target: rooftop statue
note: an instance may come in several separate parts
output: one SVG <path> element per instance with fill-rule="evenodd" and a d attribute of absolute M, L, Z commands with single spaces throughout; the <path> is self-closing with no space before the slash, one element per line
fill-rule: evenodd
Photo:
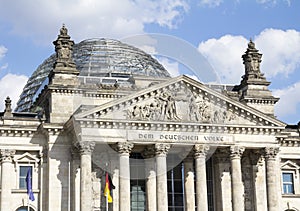
<path fill-rule="evenodd" d="M 255 47 L 255 43 L 250 39 L 249 44 L 248 42 L 248 47 L 244 55 L 242 56 L 244 65 L 245 65 L 245 77 L 249 79 L 251 78 L 260 79 L 265 79 L 265 77 L 263 77 L 263 75 L 260 70 L 260 65 L 262 56 Z"/>
<path fill-rule="evenodd" d="M 60 34 L 58 36 L 57 40 L 52 43 L 56 46 L 55 47 L 56 55 L 57 59 L 54 65 L 54 69 L 56 69 L 62 67 L 68 67 L 75 68 L 75 64 L 72 58 L 72 54 L 73 50 L 74 42 L 73 40 L 70 40 L 70 36 L 68 35 L 68 31 L 64 24 L 60 30 Z"/>

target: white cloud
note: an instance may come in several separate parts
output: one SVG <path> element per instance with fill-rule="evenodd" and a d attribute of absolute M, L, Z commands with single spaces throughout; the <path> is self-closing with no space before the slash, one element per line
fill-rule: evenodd
<path fill-rule="evenodd" d="M 176 24 L 182 19 L 182 15 L 188 11 L 188 4 L 183 0 L 165 0 L 161 1 L 143 0 L 125 0 L 121 1 L 117 0 L 81 0 L 73 1 L 69 0 L 63 1 L 58 0 L 46 1 L 37 1 L 33 0 L 21 1 L 17 3 L 13 1 L 0 0 L 0 18 L 10 22 L 13 28 L 13 32 L 25 36 L 34 36 L 42 41 L 47 41 L 55 39 L 59 26 L 60 28 L 63 22 L 70 31 L 71 37 L 77 41 L 87 37 L 94 37 L 105 36 L 117 38 L 136 33 L 142 33 L 144 29 L 144 25 L 150 23 L 154 23 L 171 28 L 176 27 Z"/>
<path fill-rule="evenodd" d="M 244 69 L 241 56 L 245 52 L 247 45 L 248 40 L 241 36 L 226 35 L 218 39 L 210 39 L 206 41 L 199 44 L 198 49 L 202 54 L 208 61 L 217 73 L 222 83 L 236 84 L 240 82 L 241 77 L 244 73 Z"/>
<path fill-rule="evenodd" d="M 224 1 L 222 0 L 199 0 L 199 5 L 202 6 L 212 7 L 217 7 L 221 5 Z M 289 7 L 291 5 L 291 1 L 289 0 L 256 0 L 257 3 L 260 4 L 268 6 L 274 6 L 281 1 L 286 3 Z M 233 2 L 240 3 L 240 0 L 232 0 Z"/>
<path fill-rule="evenodd" d="M 255 38 L 255 42 L 257 47 L 263 55 L 262 59 L 261 70 L 269 77 L 273 77 L 279 74 L 283 74 L 283 75 L 287 76 L 291 73 L 294 72 L 297 67 L 300 67 L 300 32 L 293 30 L 286 30 L 286 31 L 275 29 L 265 29 Z"/>
<path fill-rule="evenodd" d="M 260 4 L 275 5 L 279 2 L 282 1 L 288 4 L 289 7 L 291 5 L 291 1 L 289 0 L 256 0 L 256 2 Z"/>
<path fill-rule="evenodd" d="M 5 46 L 0 45 L 0 60 L 4 57 L 7 51 L 7 48 L 3 47 Z"/>
<path fill-rule="evenodd" d="M 200 6 L 216 7 L 218 7 L 222 2 L 223 4 L 223 0 L 200 0 L 199 2 Z"/>
<path fill-rule="evenodd" d="M 300 82 L 298 82 L 294 84 L 293 85 L 283 89 L 273 90 L 274 97 L 275 96 L 280 97 L 280 98 L 279 102 L 275 105 L 275 113 L 279 118 L 280 119 L 288 119 L 294 122 L 288 122 L 294 124 L 298 122 L 300 118 L 298 108 L 299 110 L 300 104 L 300 97 L 299 99 L 300 93 Z"/>
<path fill-rule="evenodd" d="M 1 60 L 6 54 L 7 50 L 7 48 L 3 47 L 5 46 L 0 45 L 0 62 Z M 6 64 L 2 64 L 0 63 L 0 71 L 7 68 L 8 66 L 7 62 Z"/>
<path fill-rule="evenodd" d="M 177 62 L 173 62 L 167 58 L 165 57 L 160 57 L 156 59 L 164 66 L 166 70 L 170 73 L 171 77 L 175 77 L 180 75 L 179 68 L 179 63 Z"/>
<path fill-rule="evenodd" d="M 146 45 L 141 45 L 143 46 L 138 46 L 138 48 L 151 55 L 153 55 L 157 54 L 157 52 L 154 46 Z"/>
<path fill-rule="evenodd" d="M 11 74 L 9 73 L 0 79 L 0 111 L 4 111 L 5 100 L 8 95 L 12 101 L 12 107 L 15 108 L 17 101 L 19 98 L 20 93 L 21 95 L 22 90 L 26 83 L 28 79 L 28 77 L 23 75 L 19 75 Z"/>
<path fill-rule="evenodd" d="M 297 69 L 300 67 L 300 32 L 293 30 L 286 30 L 286 31 L 275 29 L 266 29 L 259 34 L 259 35 L 255 37 L 254 41 L 259 52 L 263 54 L 261 66 L 261 71 L 270 79 L 282 74 L 287 77 Z M 247 39 L 241 36 L 225 35 L 218 39 L 211 39 L 200 43 L 198 49 L 204 55 L 215 70 L 218 73 L 222 83 L 234 83 L 236 84 L 240 82 L 240 78 L 244 73 L 244 68 L 241 57 L 247 49 Z"/>

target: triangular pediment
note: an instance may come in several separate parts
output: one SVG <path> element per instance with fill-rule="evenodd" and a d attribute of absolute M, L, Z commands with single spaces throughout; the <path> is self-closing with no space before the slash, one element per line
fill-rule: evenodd
<path fill-rule="evenodd" d="M 289 160 L 287 161 L 281 165 L 281 169 L 288 170 L 299 170 L 300 168 L 297 164 Z"/>
<path fill-rule="evenodd" d="M 30 152 L 26 152 L 21 155 L 16 155 L 14 161 L 19 163 L 23 162 L 21 163 L 38 163 L 39 161 L 38 157 L 37 159 L 36 156 L 29 153 Z"/>
<path fill-rule="evenodd" d="M 184 123 L 192 123 L 222 125 L 238 125 L 284 127 L 284 123 L 259 111 L 241 103 L 196 81 L 183 75 L 159 84 L 154 85 L 148 88 L 109 102 L 105 104 L 80 112 L 74 115 L 75 119 L 80 120 L 99 120 L 103 121 L 107 120 L 122 121 L 152 122 L 154 123 L 161 122 Z"/>

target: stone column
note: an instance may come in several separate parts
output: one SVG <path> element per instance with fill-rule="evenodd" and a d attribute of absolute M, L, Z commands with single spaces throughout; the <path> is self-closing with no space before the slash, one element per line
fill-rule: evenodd
<path fill-rule="evenodd" d="M 183 160 L 184 166 L 184 183 L 185 209 L 187 211 L 195 211 L 195 196 L 194 179 L 195 177 L 193 163 L 193 157 L 190 155 L 189 155 Z"/>
<path fill-rule="evenodd" d="M 73 146 L 70 151 L 71 151 L 72 160 L 71 165 L 71 192 L 70 197 L 71 195 L 71 210 L 74 211 L 80 211 L 80 158 L 78 148 L 77 148 Z"/>
<path fill-rule="evenodd" d="M 11 203 L 10 205 L 11 197 L 11 188 L 12 190 L 11 182 L 13 182 L 11 179 L 11 174 L 14 172 L 12 168 L 12 160 L 15 153 L 15 150 L 9 149 L 1 149 L 0 153 L 1 153 L 1 199 L 1 205 L 0 210 L 11 210 Z"/>
<path fill-rule="evenodd" d="M 195 168 L 196 172 L 196 194 L 197 200 L 196 198 L 197 204 L 197 210 L 200 211 L 207 211 L 208 209 L 207 191 L 206 174 L 206 155 L 210 147 L 206 145 L 196 144 L 194 147 Z"/>
<path fill-rule="evenodd" d="M 266 181 L 265 174 L 266 176 L 265 170 L 266 170 L 264 154 L 264 150 L 260 149 L 253 149 L 251 154 L 250 155 L 251 163 L 253 168 L 252 172 L 253 184 L 253 190 L 254 188 L 253 195 L 253 204 L 254 204 L 252 208 L 253 209 L 257 211 L 267 211 L 267 196 L 266 185 Z"/>
<path fill-rule="evenodd" d="M 155 149 L 153 146 L 149 146 L 147 147 L 146 147 L 143 153 L 144 160 L 145 162 L 145 166 L 146 192 L 147 208 L 146 210 L 152 211 L 156 211 L 157 202 L 156 191 L 156 177 L 155 162 L 154 157 L 155 153 Z"/>
<path fill-rule="evenodd" d="M 82 142 L 78 142 L 77 145 L 80 155 L 80 206 L 80 210 L 84 210 L 88 211 L 92 210 L 92 177 L 91 173 L 92 165 L 91 156 L 95 146 L 95 142 L 84 141 Z"/>
<path fill-rule="evenodd" d="M 132 143 L 126 142 L 119 142 L 117 145 L 117 149 L 119 153 L 119 162 L 120 166 L 119 173 L 119 210 L 122 211 L 130 211 L 130 202 L 131 204 L 130 195 L 130 169 L 129 156 L 132 149 L 134 145 Z"/>
<path fill-rule="evenodd" d="M 166 157 L 168 152 L 170 148 L 170 144 L 155 144 L 156 156 L 156 163 L 157 183 L 157 210 L 160 211 L 164 211 L 168 210 L 168 201 L 167 182 L 167 168 Z"/>
<path fill-rule="evenodd" d="M 229 148 L 217 148 L 217 149 L 214 154 L 213 160 L 214 164 L 214 168 L 215 176 L 214 180 L 215 190 L 214 194 L 216 210 L 221 210 L 232 211 L 231 181 L 230 166 L 230 161 L 229 156 L 230 152 Z"/>
<path fill-rule="evenodd" d="M 279 202 L 277 185 L 276 166 L 276 157 L 279 151 L 279 148 L 271 147 L 269 147 L 265 149 L 266 161 L 266 169 L 267 191 L 268 211 L 278 211 L 279 209 Z"/>
<path fill-rule="evenodd" d="M 114 158 L 110 160 L 112 173 L 112 182 L 115 187 L 116 188 L 112 190 L 113 198 L 113 211 L 119 211 L 119 177 L 120 179 L 119 172 L 119 158 L 116 159 Z"/>
<path fill-rule="evenodd" d="M 237 211 L 244 210 L 244 196 L 243 198 L 244 192 L 242 180 L 241 163 L 241 157 L 245 149 L 244 147 L 236 146 L 231 146 L 230 149 L 231 155 L 230 153 L 231 167 L 231 177 L 232 183 L 231 181 L 232 187 L 232 205 L 233 211 Z"/>

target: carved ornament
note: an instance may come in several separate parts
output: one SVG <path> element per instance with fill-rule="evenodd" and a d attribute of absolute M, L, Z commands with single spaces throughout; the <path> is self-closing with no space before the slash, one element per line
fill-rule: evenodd
<path fill-rule="evenodd" d="M 210 101 L 208 97 L 205 97 L 201 94 L 182 86 L 180 90 L 175 89 L 173 90 L 167 89 L 155 94 L 155 96 L 151 98 L 149 97 L 140 97 L 141 100 L 137 99 L 137 103 L 130 107 L 125 110 L 127 119 L 134 120 L 174 121 L 187 121 L 209 123 L 221 123 L 230 122 L 237 119 L 237 115 L 231 111 L 227 109 L 226 104 L 222 105 L 220 104 L 216 105 L 216 103 Z"/>
<path fill-rule="evenodd" d="M 156 152 L 155 150 L 156 155 L 161 156 L 166 156 L 171 146 L 172 145 L 168 144 L 157 143 L 156 145 L 155 143 L 155 148 Z"/>
<path fill-rule="evenodd" d="M 279 148 L 277 147 L 266 147 L 265 150 L 265 155 L 267 159 L 275 159 L 277 155 L 279 152 Z"/>
<path fill-rule="evenodd" d="M 13 158 L 14 154 L 15 156 L 16 150 L 12 149 L 1 149 L 0 151 L 1 157 L 1 161 L 4 162 L 12 162 Z"/>
<path fill-rule="evenodd" d="M 230 149 L 230 158 L 233 159 L 237 158 L 241 158 L 242 155 L 245 150 L 245 147 L 237 146 L 231 146 Z"/>
<path fill-rule="evenodd" d="M 210 147 L 208 146 L 210 145 L 197 144 L 195 145 L 194 146 L 194 157 L 197 158 L 201 158 L 199 157 L 205 158 Z"/>
<path fill-rule="evenodd" d="M 117 150 L 120 154 L 127 154 L 129 155 L 131 151 L 134 146 L 134 144 L 129 142 L 118 142 L 116 146 Z"/>
<path fill-rule="evenodd" d="M 93 151 L 95 146 L 95 142 L 83 141 L 82 142 L 78 142 L 77 141 L 76 146 L 79 151 L 80 155 L 90 155 Z"/>

